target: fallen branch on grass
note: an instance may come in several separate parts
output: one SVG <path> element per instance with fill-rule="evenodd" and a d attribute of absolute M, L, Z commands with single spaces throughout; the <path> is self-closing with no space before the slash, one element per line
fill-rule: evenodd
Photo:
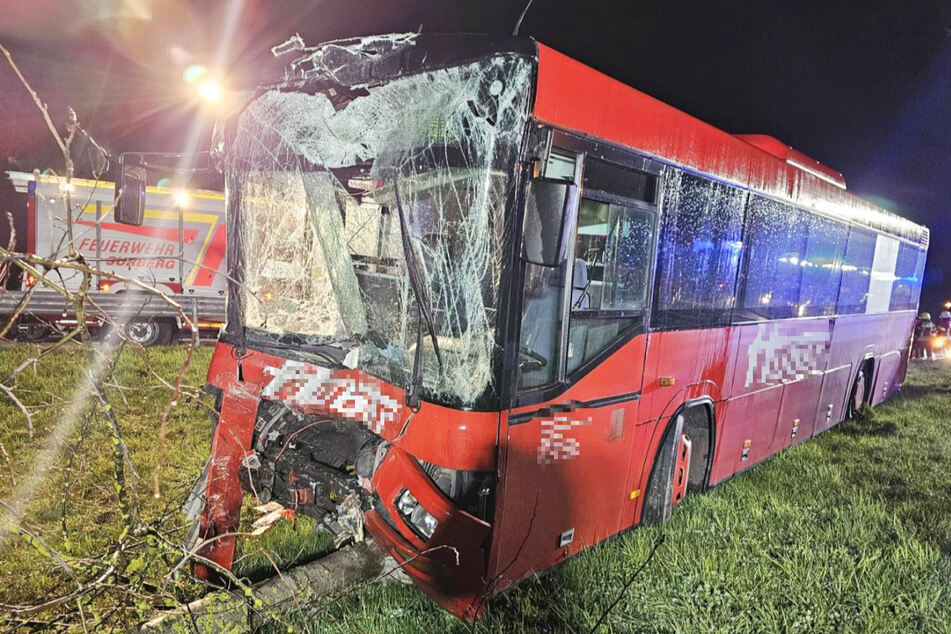
<path fill-rule="evenodd" d="M 633 583 L 650 562 L 659 548 L 665 542 L 665 537 L 662 533 L 655 542 L 648 556 L 627 580 L 616 598 L 604 611 L 591 629 L 589 634 L 593 634 L 601 625 L 614 608 L 622 599 Z"/>

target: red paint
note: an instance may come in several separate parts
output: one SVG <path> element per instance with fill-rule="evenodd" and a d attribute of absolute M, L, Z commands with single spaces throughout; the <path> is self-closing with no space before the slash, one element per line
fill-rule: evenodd
<path fill-rule="evenodd" d="M 875 218 L 869 222 L 892 226 L 895 221 L 905 228 L 921 231 L 908 221 L 882 213 L 881 209 L 841 188 L 788 162 L 787 158 L 800 159 L 828 179 L 835 180 L 838 173 L 797 151 L 781 158 L 742 139 L 719 129 L 603 74 L 544 45 L 539 43 L 537 84 L 533 115 L 540 121 L 602 139 L 711 175 L 716 178 L 755 189 L 765 194 L 788 200 L 802 207 L 834 208 L 846 216 L 863 217 L 867 214 Z"/>
<path fill-rule="evenodd" d="M 789 383 L 783 386 L 782 398 L 774 435 L 771 445 L 771 451 L 776 452 L 804 441 L 813 435 L 816 422 L 816 403 L 818 402 L 823 381 L 823 375 L 818 374 L 800 381 Z"/>
<path fill-rule="evenodd" d="M 846 187 L 845 177 L 839 172 L 829 167 L 784 143 L 772 136 L 759 134 L 735 134 L 736 137 L 788 163 L 798 164 L 821 174 L 842 188 Z"/>
<path fill-rule="evenodd" d="M 424 403 L 416 414 L 406 409 L 404 390 L 355 370 L 322 371 L 333 380 L 350 380 L 399 403 L 398 410 L 379 425 L 378 434 L 393 444 L 369 483 L 386 512 L 366 511 L 366 528 L 377 544 L 397 559 L 428 596 L 460 618 L 477 618 L 489 597 L 639 522 L 647 481 L 667 426 L 680 408 L 698 403 L 715 412 L 709 483 L 717 483 L 841 421 L 857 364 L 869 357 L 875 366 L 872 402 L 883 399 L 900 385 L 913 314 L 909 312 L 777 321 L 708 329 L 649 333 L 636 336 L 561 393 L 544 402 L 498 412 L 470 412 Z M 742 139 L 718 130 L 539 44 L 538 81 L 533 113 L 538 120 L 631 148 L 809 207 L 813 203 L 874 210 L 870 205 L 834 186 L 837 173 L 774 140 Z M 283 358 L 251 350 L 238 354 L 231 346 L 218 344 L 209 371 L 209 383 L 225 390 L 221 419 L 212 450 L 212 466 L 224 474 L 209 491 L 220 493 L 202 518 L 206 534 L 217 534 L 236 524 L 240 498 L 231 469 L 247 449 L 257 396 L 275 380 L 273 369 L 284 366 Z M 456 469 L 496 472 L 495 509 L 491 525 L 464 512 L 437 489 L 416 460 Z M 430 541 L 423 540 L 400 515 L 395 502 L 406 488 L 439 523 Z M 683 497 L 690 460 L 697 455 L 697 442 L 680 440 L 674 496 Z M 324 403 L 291 405 L 308 412 L 345 418 Z M 210 554 L 223 563 L 234 547 L 226 540 Z M 804 163 L 827 180 L 789 164 L 789 159 Z M 297 394 L 290 388 L 276 395 L 291 404 Z M 626 398 L 597 403 L 623 394 Z"/>
<path fill-rule="evenodd" d="M 496 467 L 497 441 L 499 412 L 480 412 L 462 411 L 424 402 L 419 411 L 411 417 L 405 431 L 395 443 L 409 453 L 428 462 L 453 469 L 473 471 L 494 471 Z"/>
<path fill-rule="evenodd" d="M 682 501 L 686 494 L 687 490 L 690 463 L 692 451 L 692 442 L 686 434 L 682 434 L 677 447 L 676 460 L 674 474 L 674 483 L 672 495 L 672 504 L 675 505 Z"/>
<path fill-rule="evenodd" d="M 35 192 L 31 192 L 28 197 L 27 202 L 27 246 L 26 244 L 27 253 L 36 254 L 36 203 Z M 36 187 L 34 183 L 31 187 Z"/>
<path fill-rule="evenodd" d="M 546 451 L 545 441 L 550 439 L 553 415 L 542 413 L 525 422 L 514 424 L 506 418 L 502 428 L 503 443 L 499 455 L 504 456 L 496 506 L 496 530 L 490 574 L 499 578 L 497 590 L 544 569 L 632 525 L 636 501 L 631 499 L 632 486 L 628 475 L 636 449 L 636 422 L 642 418 L 638 399 L 591 408 L 576 408 L 562 415 L 568 428 L 561 432 L 565 441 L 577 441 L 577 456 L 559 458 Z M 647 338 L 640 335 L 624 346 L 597 368 L 562 394 L 550 401 L 549 405 L 591 400 L 639 391 Z M 574 540 L 566 547 L 559 546 L 559 534 L 574 530 Z M 544 409 L 545 403 L 512 410 L 509 416 Z"/>
<path fill-rule="evenodd" d="M 372 478 L 374 487 L 397 529 L 386 524 L 374 510 L 367 513 L 368 528 L 371 534 L 398 562 L 406 563 L 405 570 L 432 599 L 461 618 L 473 618 L 482 612 L 486 590 L 486 539 L 490 531 L 488 524 L 460 510 L 439 491 L 410 457 L 403 450 L 391 450 Z M 405 489 L 409 490 L 424 508 L 438 520 L 439 524 L 431 538 L 426 543 L 413 531 L 396 508 L 395 501 Z"/>
<path fill-rule="evenodd" d="M 204 544 L 197 554 L 227 569 L 231 567 L 243 493 L 238 475 L 242 460 L 250 453 L 260 391 L 257 386 L 233 380 L 224 389 L 218 424 L 215 429 L 208 468 L 206 495 L 207 502 L 201 514 L 199 535 Z M 200 563 L 195 566 L 198 578 L 207 579 L 216 575 L 213 567 Z"/>
<path fill-rule="evenodd" d="M 200 265 L 194 281 L 194 286 L 211 286 L 215 277 L 219 270 L 226 254 L 226 225 L 218 225 L 215 230 L 205 255 Z"/>

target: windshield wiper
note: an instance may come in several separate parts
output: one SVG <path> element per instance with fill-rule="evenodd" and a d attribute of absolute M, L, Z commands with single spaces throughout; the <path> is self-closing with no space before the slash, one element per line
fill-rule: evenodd
<path fill-rule="evenodd" d="M 411 385 L 406 397 L 406 405 L 414 410 L 419 406 L 422 384 L 423 362 L 422 352 L 423 344 L 423 331 L 422 327 L 424 322 L 432 341 L 435 354 L 441 368 L 443 364 L 439 349 L 438 342 L 427 296 L 424 291 L 414 250 L 412 246 L 399 192 L 398 184 L 394 182 L 394 194 L 401 230 L 401 243 L 410 283 L 416 302 L 418 315 L 417 334 L 417 343 L 414 356 Z"/>
<path fill-rule="evenodd" d="M 306 337 L 292 333 L 284 333 L 277 335 L 249 328 L 242 328 L 246 338 L 250 333 L 251 347 L 256 349 L 265 348 L 285 354 L 294 351 L 300 356 L 307 357 L 333 369 L 343 369 L 347 367 L 343 362 L 351 348 L 344 348 L 335 344 L 343 342 L 356 341 L 352 338 L 323 341 L 309 341 Z"/>

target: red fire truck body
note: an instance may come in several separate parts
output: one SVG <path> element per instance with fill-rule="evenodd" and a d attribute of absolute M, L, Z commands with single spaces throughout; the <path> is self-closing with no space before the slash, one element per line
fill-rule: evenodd
<path fill-rule="evenodd" d="M 519 58 L 531 67 L 527 105 L 498 247 L 502 253 L 489 397 L 466 401 L 426 396 L 414 403 L 415 379 L 395 382 L 340 355 L 328 362 L 259 338 L 233 312 L 214 354 L 207 381 L 220 393 L 220 418 L 214 436 L 202 518 L 203 556 L 230 566 L 242 487 L 342 523 L 343 511 L 330 501 L 363 495 L 362 520 L 377 544 L 395 558 L 432 599 L 462 619 L 478 617 L 489 596 L 639 523 L 665 521 L 687 490 L 704 490 L 840 422 L 862 404 L 876 405 L 901 388 L 928 240 L 928 230 L 877 208 L 848 192 L 842 175 L 768 137 L 740 137 L 725 133 L 532 40 L 472 43 L 486 58 Z M 526 257 L 530 210 L 541 205 L 540 180 L 576 182 L 580 199 L 566 205 L 567 255 L 552 267 Z M 341 430 L 349 423 L 364 434 L 346 460 L 351 478 L 330 475 L 315 429 Z M 382 41 L 429 74 L 454 40 L 421 36 Z M 421 310 L 413 348 L 429 350 L 426 368 L 445 368 L 458 343 L 436 319 L 435 334 L 425 332 Z M 319 63 L 342 51 L 353 54 L 341 62 L 363 63 L 367 40 L 326 45 L 308 57 L 325 91 Z M 383 179 L 376 198 L 403 212 L 399 190 L 387 196 Z M 487 93 L 505 96 L 511 79 L 487 80 Z M 383 80 L 346 82 L 351 91 L 372 90 Z M 284 454 L 297 448 L 312 456 L 292 465 Z M 457 52 L 455 65 L 480 57 Z M 479 112 L 482 103 L 472 96 L 466 109 Z M 357 108 L 360 96 L 336 109 Z M 637 233 L 630 249 L 617 246 Z M 321 463 L 314 478 L 307 461 Z M 438 340 L 444 359 L 431 354 Z M 357 273 L 363 290 L 367 273 Z"/>
<path fill-rule="evenodd" d="M 111 307 L 121 300 L 124 294 L 139 290 L 134 285 L 112 278 L 109 274 L 137 280 L 162 292 L 182 305 L 188 317 L 205 329 L 218 329 L 224 318 L 226 225 L 224 215 L 224 195 L 220 192 L 149 187 L 146 193 L 145 225 L 135 227 L 119 224 L 113 220 L 114 185 L 110 182 L 72 179 L 68 187 L 72 206 L 72 244 L 91 267 L 103 273 L 91 280 L 95 304 Z M 69 224 L 65 204 L 67 187 L 64 178 L 9 171 L 8 176 L 18 193 L 26 194 L 27 213 L 26 220 L 27 253 L 54 259 L 69 253 Z M 167 305 L 155 301 L 139 311 L 129 328 L 130 336 L 144 344 L 167 343 L 177 328 L 182 327 L 180 316 Z M 31 294 L 26 314 L 34 319 L 54 323 L 74 323 L 74 315 L 64 313 L 60 294 L 41 287 Z M 71 291 L 79 290 L 83 274 L 63 269 L 55 280 Z M 15 311 L 24 291 L 4 297 L 0 309 L 5 313 Z M 31 276 L 23 275 L 26 288 L 35 283 Z"/>

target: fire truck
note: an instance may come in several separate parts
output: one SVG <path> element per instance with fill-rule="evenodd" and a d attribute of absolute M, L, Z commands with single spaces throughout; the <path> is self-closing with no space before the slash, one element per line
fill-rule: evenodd
<path fill-rule="evenodd" d="M 7 172 L 7 176 L 25 200 L 25 214 L 26 252 L 52 260 L 69 254 L 71 246 L 91 268 L 102 274 L 91 278 L 87 306 L 90 326 L 102 326 L 107 318 L 127 317 L 126 331 L 130 339 L 142 345 L 166 344 L 174 340 L 184 326 L 183 313 L 202 330 L 213 332 L 225 321 L 225 256 L 226 234 L 224 196 L 221 192 L 146 186 L 144 190 L 144 224 L 134 227 L 118 223 L 114 219 L 114 185 L 110 182 L 71 178 L 68 186 L 63 178 L 39 173 Z M 43 285 L 30 274 L 10 270 L 9 275 L 20 274 L 19 289 L 5 292 L 0 298 L 0 320 L 20 314 L 15 332 L 22 338 L 36 341 L 48 335 L 53 327 L 66 327 L 77 323 L 71 302 L 65 302 L 62 294 Z M 78 291 L 84 276 L 79 272 L 60 268 L 51 279 L 69 291 Z M 135 284 L 132 279 L 157 290 L 181 306 L 181 311 Z M 72 209 L 67 213 L 67 192 Z"/>
<path fill-rule="evenodd" d="M 207 375 L 219 409 L 206 476 L 200 484 L 199 551 L 206 561 L 230 567 L 244 491 L 312 516 L 337 535 L 369 533 L 432 599 L 462 619 L 478 618 L 489 598 L 625 530 L 668 520 L 679 503 L 893 395 L 903 382 L 930 232 L 851 193 L 842 174 L 769 136 L 728 134 L 531 39 L 414 33 L 353 39 L 306 49 L 298 39 L 275 51 L 296 50 L 284 79 L 257 89 L 221 128 L 228 197 L 228 315 Z M 120 219 L 141 223 L 139 190 L 131 173 Z M 199 565 L 199 576 L 213 576 L 213 567 Z"/>

